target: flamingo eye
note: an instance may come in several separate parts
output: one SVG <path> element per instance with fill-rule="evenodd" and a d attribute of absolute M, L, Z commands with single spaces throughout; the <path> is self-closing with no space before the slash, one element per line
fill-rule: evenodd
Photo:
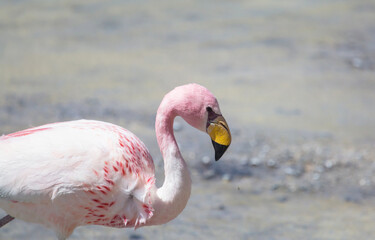
<path fill-rule="evenodd" d="M 206 109 L 208 113 L 208 121 L 210 122 L 216 118 L 218 115 L 219 117 L 219 115 L 215 113 L 211 107 L 207 107 Z"/>

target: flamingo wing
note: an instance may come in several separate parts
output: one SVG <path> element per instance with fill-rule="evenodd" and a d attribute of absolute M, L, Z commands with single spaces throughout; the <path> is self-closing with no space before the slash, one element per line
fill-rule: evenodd
<path fill-rule="evenodd" d="M 152 216 L 149 190 L 154 185 L 154 165 L 151 157 L 143 143 L 132 133 L 122 128 L 112 124 L 96 121 L 81 120 L 44 125 L 0 137 L 0 208 L 4 202 L 23 203 L 36 203 L 34 204 L 57 202 L 56 199 L 74 195 L 71 199 L 75 199 L 81 208 L 85 209 L 85 217 L 95 207 L 108 208 L 114 205 L 116 199 L 120 197 L 124 199 L 116 209 L 131 207 L 130 202 L 126 203 L 126 199 L 138 199 L 143 209 L 142 213 L 146 215 L 143 219 L 147 219 Z M 97 222 L 89 221 L 84 223 L 110 225 L 109 221 Z M 114 209 L 113 214 L 113 219 L 117 217 Z M 127 210 L 131 212 L 136 215 L 132 209 Z M 119 228 L 124 226 L 117 223 Z"/>

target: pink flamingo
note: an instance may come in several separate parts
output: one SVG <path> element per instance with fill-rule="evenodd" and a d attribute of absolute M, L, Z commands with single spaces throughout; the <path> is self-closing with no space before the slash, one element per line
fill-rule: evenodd
<path fill-rule="evenodd" d="M 227 123 L 221 114 L 217 100 L 206 88 L 196 84 L 188 84 L 174 89 L 165 96 L 157 112 L 155 127 L 157 139 L 164 160 L 165 180 L 161 188 L 157 188 L 155 184 L 153 160 L 144 144 L 131 132 L 113 124 L 90 120 L 82 120 L 49 124 L 6 135 L 0 138 L 0 207 L 10 214 L 4 219 L 3 224 L 15 218 L 41 224 L 54 230 L 59 240 L 63 240 L 69 237 L 77 226 L 88 225 L 101 225 L 120 228 L 145 226 L 163 224 L 172 220 L 185 208 L 191 191 L 191 180 L 189 170 L 180 152 L 173 133 L 173 121 L 176 116 L 180 116 L 193 127 L 208 133 L 212 140 L 215 151 L 215 159 L 219 160 L 231 142 L 231 136 Z"/>

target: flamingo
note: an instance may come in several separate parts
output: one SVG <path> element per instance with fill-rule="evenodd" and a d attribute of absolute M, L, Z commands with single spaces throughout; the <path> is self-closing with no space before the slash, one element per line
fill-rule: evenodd
<path fill-rule="evenodd" d="M 0 207 L 9 214 L 3 219 L 3 225 L 15 218 L 30 222 L 38 223 L 54 230 L 59 240 L 66 240 L 78 226 L 91 225 L 100 225 L 119 228 L 140 227 L 167 223 L 178 216 L 186 206 L 191 192 L 191 180 L 188 168 L 181 154 L 173 133 L 173 121 L 176 116 L 181 116 L 188 124 L 208 134 L 212 140 L 215 153 L 215 159 L 219 160 L 231 143 L 231 136 L 229 128 L 220 110 L 218 101 L 210 91 L 198 84 L 189 84 L 177 87 L 165 95 L 157 111 L 155 126 L 157 141 L 164 160 L 165 181 L 159 189 L 155 184 L 154 164 L 151 156 L 144 143 L 128 130 L 114 124 L 92 120 L 80 120 L 48 124 L 13 133 L 0 137 Z"/>

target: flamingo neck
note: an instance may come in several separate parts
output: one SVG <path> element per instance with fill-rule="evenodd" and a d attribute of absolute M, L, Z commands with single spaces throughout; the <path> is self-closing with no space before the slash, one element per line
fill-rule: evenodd
<path fill-rule="evenodd" d="M 155 208 L 153 219 L 158 224 L 165 223 L 175 218 L 185 207 L 190 196 L 191 188 L 191 180 L 188 168 L 179 150 L 173 131 L 173 123 L 174 119 L 178 114 L 170 104 L 163 104 L 164 100 L 157 111 L 156 124 L 155 123 L 157 140 L 164 160 L 165 179 L 161 188 L 157 189 L 155 202 L 153 207 Z"/>

